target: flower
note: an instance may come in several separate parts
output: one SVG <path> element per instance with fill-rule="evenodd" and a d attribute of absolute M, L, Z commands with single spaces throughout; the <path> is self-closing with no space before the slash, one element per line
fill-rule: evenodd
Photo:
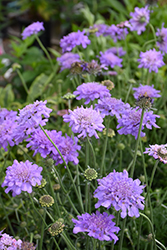
<path fill-rule="evenodd" d="M 94 24 L 93 26 L 89 28 L 89 33 L 90 33 L 94 32 L 97 37 L 99 37 L 101 35 L 105 36 L 107 31 L 109 27 L 108 25 L 104 24 Z"/>
<path fill-rule="evenodd" d="M 22 39 L 24 40 L 28 37 L 34 34 L 36 34 L 42 30 L 44 30 L 43 22 L 42 22 L 36 21 L 38 22 L 35 22 L 25 28 L 21 35 L 22 35 Z"/>
<path fill-rule="evenodd" d="M 93 108 L 92 106 L 89 108 L 81 106 L 82 107 L 77 107 L 74 111 L 70 110 L 69 111 L 70 114 L 66 115 L 63 116 L 64 120 L 64 122 L 70 122 L 69 126 L 72 127 L 72 131 L 75 133 L 79 133 L 78 137 L 80 138 L 81 137 L 85 138 L 88 134 L 89 137 L 92 137 L 94 135 L 98 140 L 99 136 L 97 134 L 96 130 L 101 131 L 103 130 L 104 126 L 102 123 L 103 122 L 103 118 L 101 116 L 99 111 L 93 110 Z"/>
<path fill-rule="evenodd" d="M 116 55 L 122 57 L 120 56 L 124 56 L 126 54 L 126 50 L 125 52 L 122 47 L 112 47 L 107 50 L 105 51 L 107 52 L 111 52 Z"/>
<path fill-rule="evenodd" d="M 135 91 L 134 94 L 133 93 L 135 99 L 138 100 L 140 97 L 145 96 L 143 97 L 148 97 L 152 98 L 157 97 L 157 98 L 161 96 L 162 95 L 157 94 L 161 91 L 154 89 L 154 85 L 150 86 L 148 85 L 144 85 L 140 84 L 140 87 L 134 88 L 132 89 Z"/>
<path fill-rule="evenodd" d="M 115 217 L 113 215 L 109 215 L 105 212 L 104 211 L 102 215 L 99 211 L 96 211 L 96 213 L 92 213 L 91 215 L 87 213 L 80 215 L 82 216 L 77 216 L 78 220 L 74 219 L 72 219 L 73 223 L 75 223 L 74 230 L 73 228 L 73 233 L 76 234 L 79 232 L 88 232 L 88 235 L 96 239 L 98 239 L 101 241 L 105 241 L 103 240 L 110 241 L 114 240 L 114 242 L 115 244 L 118 239 L 118 238 L 114 233 L 116 232 L 117 234 L 120 230 L 120 228 L 115 226 L 115 223 L 111 220 Z"/>
<path fill-rule="evenodd" d="M 106 86 L 108 90 L 111 90 L 115 87 L 113 82 L 109 80 L 105 80 L 100 83 L 105 86 Z"/>
<path fill-rule="evenodd" d="M 89 102 L 94 100 L 98 98 L 102 98 L 104 97 L 111 96 L 109 91 L 106 86 L 103 86 L 103 85 L 96 82 L 87 82 L 89 83 L 84 83 L 78 86 L 76 91 L 73 92 L 73 94 L 77 96 L 76 98 L 77 100 L 81 100 L 83 97 L 86 100 L 84 104 L 88 104 Z"/>
<path fill-rule="evenodd" d="M 146 28 L 145 28 L 148 22 L 149 22 L 150 16 L 150 11 L 147 6 L 143 8 L 138 8 L 137 6 L 135 9 L 135 13 L 131 12 L 130 15 L 132 17 L 129 21 L 131 25 L 130 29 L 132 30 L 130 31 L 137 31 L 138 36 L 139 35 L 144 31 L 145 31 Z"/>
<path fill-rule="evenodd" d="M 106 66 L 111 66 L 109 67 L 114 68 L 114 66 L 117 66 L 122 67 L 122 63 L 121 65 L 122 59 L 118 57 L 114 54 L 111 52 L 106 51 L 103 53 L 104 52 L 100 52 L 100 57 L 99 55 L 100 63 Z"/>
<path fill-rule="evenodd" d="M 53 205 L 54 204 L 54 200 L 52 196 L 48 195 L 44 195 L 40 197 L 39 201 L 42 207 L 49 207 Z"/>
<path fill-rule="evenodd" d="M 95 169 L 89 167 L 85 170 L 84 175 L 86 178 L 87 179 L 90 181 L 92 181 L 92 180 L 97 178 L 98 175 Z"/>
<path fill-rule="evenodd" d="M 125 109 L 129 109 L 130 107 L 130 105 L 128 103 L 126 104 L 120 100 L 115 98 L 109 97 L 105 97 L 99 100 L 98 99 L 98 104 L 95 104 L 95 110 L 99 110 L 101 113 L 102 117 L 109 116 L 107 115 L 114 116 L 114 115 L 118 118 L 120 118 L 120 116 L 124 111 Z"/>
<path fill-rule="evenodd" d="M 127 28 L 121 28 L 113 24 L 110 26 L 109 27 L 105 33 L 105 36 L 110 35 L 114 42 L 116 43 L 118 39 L 119 40 L 123 40 L 125 39 L 127 34 L 128 34 L 128 32 Z"/>
<path fill-rule="evenodd" d="M 34 243 L 32 243 L 24 241 L 25 242 L 22 242 L 21 246 L 21 250 L 35 250 L 37 246 L 34 246 Z"/>
<path fill-rule="evenodd" d="M 69 34 L 68 35 L 63 37 L 60 41 L 60 47 L 62 48 L 62 52 L 70 51 L 75 47 L 79 45 L 82 45 L 83 48 L 86 48 L 91 42 L 85 34 L 84 36 L 85 31 L 82 31 L 78 30 L 77 32 L 73 32 Z"/>
<path fill-rule="evenodd" d="M 127 216 L 127 212 L 130 217 L 136 216 L 134 217 L 139 217 L 139 209 L 143 210 L 144 208 L 144 197 L 140 195 L 142 193 L 145 186 L 139 184 L 141 183 L 139 179 L 133 180 L 134 179 L 128 177 L 128 173 L 125 169 L 123 172 L 116 172 L 115 170 L 108 175 L 107 176 L 97 180 L 99 185 L 95 191 L 94 194 L 94 198 L 98 198 L 98 202 L 95 204 L 95 208 L 97 208 L 101 206 L 106 207 L 108 210 L 112 205 L 117 211 L 121 210 L 121 217 L 124 218 Z"/>
<path fill-rule="evenodd" d="M 142 110 L 137 108 L 128 108 L 130 109 L 125 109 L 118 121 L 117 129 L 119 129 L 118 132 L 119 134 L 123 134 L 128 135 L 126 134 L 131 134 L 137 139 L 139 127 L 140 125 L 141 114 Z M 141 133 L 140 136 L 144 138 L 145 134 L 146 133 L 142 132 L 142 131 L 144 128 L 145 125 L 148 129 L 152 129 L 152 126 L 159 128 L 160 127 L 156 125 L 156 117 L 158 117 L 159 119 L 160 116 L 153 114 L 153 111 L 148 111 L 144 113 L 144 115 L 142 125 Z"/>
<path fill-rule="evenodd" d="M 163 52 L 167 53 L 167 28 L 164 28 L 164 24 L 163 22 L 162 27 L 161 29 L 157 29 L 156 35 L 157 37 L 157 43 L 156 43 L 160 50 Z"/>
<path fill-rule="evenodd" d="M 48 229 L 49 233 L 53 236 L 55 236 L 61 233 L 64 229 L 62 229 L 66 226 L 60 221 L 56 221 L 56 222 L 52 224 L 50 228 Z"/>
<path fill-rule="evenodd" d="M 41 183 L 42 177 L 41 173 L 42 169 L 42 167 L 38 167 L 38 165 L 34 164 L 27 160 L 24 162 L 20 162 L 20 163 L 16 160 L 14 160 L 14 162 L 12 166 L 7 167 L 5 179 L 3 183 L 2 182 L 2 187 L 7 186 L 8 186 L 5 191 L 5 193 L 9 193 L 7 192 L 12 191 L 12 195 L 13 197 L 20 194 L 22 190 L 23 191 L 27 191 L 29 193 L 33 192 L 32 191 L 32 186 L 35 186 L 36 184 L 40 185 Z"/>
<path fill-rule="evenodd" d="M 140 53 L 140 59 L 138 59 L 139 64 L 138 68 L 143 68 L 141 67 L 148 68 L 149 70 L 149 72 L 154 71 L 157 73 L 158 73 L 158 68 L 166 64 L 163 61 L 163 55 L 160 51 L 156 51 L 154 47 L 152 51 L 151 48 L 149 51 L 143 52 Z"/>
<path fill-rule="evenodd" d="M 14 239 L 13 236 L 9 236 L 8 234 L 4 233 L 2 233 L 3 229 L 0 233 L 0 249 L 5 250 L 15 250 L 22 249 L 21 246 L 22 242 L 19 238 L 19 240 Z"/>
<path fill-rule="evenodd" d="M 62 72 L 64 69 L 70 69 L 73 63 L 77 62 L 81 62 L 80 57 L 78 54 L 75 54 L 71 52 L 68 52 L 64 53 L 61 57 L 57 58 L 57 61 L 60 63 L 61 69 Z"/>
<path fill-rule="evenodd" d="M 84 62 L 81 64 L 83 72 L 83 73 L 85 72 L 89 74 L 97 75 L 101 73 L 102 73 L 102 69 L 107 70 L 109 69 L 104 65 L 103 64 L 101 65 L 98 64 L 97 61 L 93 60 L 90 62 Z"/>
<path fill-rule="evenodd" d="M 152 156 L 156 159 L 158 159 L 165 164 L 167 164 L 167 144 L 164 144 L 160 145 L 156 144 L 154 145 L 150 145 L 149 144 L 150 148 L 146 148 L 146 151 L 144 152 L 145 154 L 148 153 L 148 155 Z"/>

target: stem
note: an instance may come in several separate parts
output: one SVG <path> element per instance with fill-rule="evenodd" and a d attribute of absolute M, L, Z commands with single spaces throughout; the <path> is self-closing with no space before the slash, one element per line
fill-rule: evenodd
<path fill-rule="evenodd" d="M 126 216 L 123 221 L 121 229 L 121 233 L 119 245 L 119 250 L 122 250 L 123 239 L 124 237 L 124 233 L 126 222 Z"/>
<path fill-rule="evenodd" d="M 94 162 L 94 168 L 96 168 L 96 158 L 94 150 L 91 142 L 90 141 L 88 135 L 87 138 L 89 144 L 92 151 Z"/>
<path fill-rule="evenodd" d="M 140 221 L 138 233 L 137 246 L 137 250 L 140 250 L 140 237 L 142 225 L 143 217 L 140 217 Z"/>
<path fill-rule="evenodd" d="M 127 94 L 125 99 L 125 103 L 127 103 L 128 98 L 131 90 L 132 88 L 132 84 L 130 84 Z"/>
<path fill-rule="evenodd" d="M 41 231 L 41 235 L 39 249 L 42 250 L 43 248 L 43 243 L 44 231 L 44 227 L 45 225 L 43 221 L 42 222 Z M 43 214 L 44 220 L 45 221 L 46 214 L 46 210 L 44 210 L 44 216 Z"/>
<path fill-rule="evenodd" d="M 158 165 L 159 161 L 157 160 L 154 166 L 151 177 L 149 187 L 149 191 L 151 188 L 152 184 L 155 173 Z"/>
<path fill-rule="evenodd" d="M 28 95 L 29 95 L 29 91 L 27 87 L 26 83 L 23 77 L 22 76 L 22 75 L 19 69 L 16 69 L 16 71 L 18 75 L 19 76 L 25 90 L 27 94 Z"/>
<path fill-rule="evenodd" d="M 64 231 L 63 231 L 61 235 L 62 239 L 63 238 L 70 250 L 76 250 L 76 249 L 68 238 Z"/>

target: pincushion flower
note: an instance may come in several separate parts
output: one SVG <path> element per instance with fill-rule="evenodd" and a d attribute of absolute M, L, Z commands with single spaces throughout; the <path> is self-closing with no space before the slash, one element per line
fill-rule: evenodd
<path fill-rule="evenodd" d="M 98 98 L 102 98 L 107 96 L 111 96 L 109 91 L 106 86 L 104 86 L 96 82 L 87 82 L 89 83 L 84 83 L 77 87 L 77 90 L 72 93 L 77 96 L 76 98 L 77 100 L 81 100 L 82 98 L 86 100 L 85 103 L 86 104 L 90 103 L 89 102 L 94 100 Z"/>
<path fill-rule="evenodd" d="M 164 24 L 163 22 L 162 27 L 161 29 L 157 29 L 156 35 L 157 37 L 157 43 L 156 43 L 160 50 L 163 52 L 167 53 L 167 28 L 164 28 Z"/>
<path fill-rule="evenodd" d="M 58 60 L 61 66 L 61 71 L 63 71 L 65 69 L 70 69 L 73 63 L 77 62 L 81 62 L 80 57 L 79 55 L 71 52 L 68 52 L 64 53 L 61 57 L 57 58 L 57 62 Z"/>
<path fill-rule="evenodd" d="M 119 40 L 123 40 L 125 39 L 127 34 L 128 34 L 128 32 L 127 28 L 121 28 L 113 24 L 110 26 L 109 27 L 105 33 L 107 34 L 105 35 L 110 35 L 114 42 L 116 43 L 118 39 Z"/>
<path fill-rule="evenodd" d="M 113 215 L 109 215 L 105 212 L 104 211 L 102 215 L 99 211 L 95 211 L 97 212 L 92 214 L 91 215 L 87 213 L 80 215 L 82 216 L 77 216 L 78 220 L 76 219 L 72 219 L 73 223 L 75 223 L 74 230 L 73 228 L 73 233 L 76 234 L 79 232 L 88 232 L 88 234 L 89 236 L 99 240 L 102 241 L 107 240 L 105 241 L 110 241 L 114 240 L 114 242 L 115 244 L 118 239 L 119 238 L 115 235 L 115 231 L 117 234 L 120 230 L 120 228 L 115 226 L 115 223 L 111 220 L 115 217 Z"/>
<path fill-rule="evenodd" d="M 129 21 L 131 25 L 130 29 L 132 30 L 130 31 L 137 31 L 137 34 L 140 35 L 144 30 L 145 32 L 146 26 L 149 22 L 150 16 L 150 11 L 147 6 L 143 8 L 139 8 L 137 7 L 135 8 L 135 12 L 131 12 L 130 15 L 132 17 Z"/>
<path fill-rule="evenodd" d="M 154 47 L 152 51 L 151 48 L 149 51 L 143 52 L 140 53 L 140 59 L 138 59 L 139 64 L 138 68 L 148 68 L 149 70 L 149 72 L 154 71 L 157 73 L 158 73 L 158 68 L 159 68 L 166 64 L 163 61 L 163 55 L 160 51 L 156 51 Z"/>
<path fill-rule="evenodd" d="M 82 31 L 78 30 L 77 32 L 73 32 L 69 34 L 68 35 L 63 37 L 60 41 L 60 47 L 62 48 L 62 52 L 70 51 L 75 47 L 79 45 L 83 45 L 81 46 L 85 49 L 91 42 L 85 34 L 84 36 L 85 31 Z"/>
<path fill-rule="evenodd" d="M 101 35 L 105 36 L 106 34 L 107 29 L 108 31 L 109 26 L 105 24 L 94 24 L 93 26 L 89 28 L 89 33 L 95 32 L 95 35 L 98 37 Z"/>
<path fill-rule="evenodd" d="M 27 160 L 24 162 L 20 162 L 20 163 L 16 160 L 14 160 L 13 165 L 8 167 L 7 167 L 5 179 L 3 183 L 2 182 L 2 187 L 8 186 L 7 187 L 4 193 L 9 193 L 7 192 L 12 191 L 12 195 L 13 197 L 17 195 L 21 194 L 22 191 L 26 191 L 29 193 L 33 192 L 32 191 L 32 186 L 35 186 L 36 184 L 40 185 L 41 183 L 42 177 L 41 173 L 42 169 L 42 167 L 38 167 L 38 165 L 34 164 L 31 162 Z"/>
<path fill-rule="evenodd" d="M 130 109 L 125 109 L 118 121 L 117 129 L 119 129 L 118 132 L 120 134 L 126 134 L 124 135 L 130 134 L 136 137 L 134 138 L 137 139 L 141 116 L 142 110 L 137 108 L 128 108 Z M 148 111 L 144 113 L 141 132 L 140 136 L 144 138 L 145 134 L 142 130 L 143 130 L 145 125 L 147 129 L 152 129 L 152 126 L 159 128 L 160 127 L 156 125 L 156 117 L 160 118 L 159 117 L 158 115 L 153 114 L 153 111 Z"/>
<path fill-rule="evenodd" d="M 72 127 L 72 132 L 80 134 L 78 135 L 79 139 L 81 137 L 85 138 L 87 136 L 91 137 L 94 135 L 98 140 L 99 136 L 97 134 L 96 130 L 98 131 L 102 131 L 104 127 L 103 123 L 102 125 L 103 119 L 101 116 L 99 111 L 94 110 L 92 106 L 89 108 L 81 106 L 80 109 L 78 106 L 74 111 L 70 110 L 69 111 L 70 114 L 66 115 L 63 116 L 64 120 L 64 122 L 70 122 L 69 126 Z"/>
<path fill-rule="evenodd" d="M 122 47 L 113 47 L 109 48 L 106 52 L 111 52 L 116 55 L 122 57 L 120 56 L 124 56 L 126 54 L 126 50 L 125 52 Z"/>
<path fill-rule="evenodd" d="M 135 91 L 134 94 L 133 93 L 135 99 L 138 99 L 143 96 L 153 98 L 157 97 L 155 98 L 157 98 L 161 96 L 160 94 L 157 94 L 161 91 L 154 89 L 154 85 L 150 86 L 148 85 L 144 85 L 140 84 L 140 87 L 134 88 L 132 89 Z"/>
<path fill-rule="evenodd" d="M 146 151 L 144 153 L 154 157 L 156 159 L 158 159 L 165 164 L 167 164 L 167 144 L 164 144 L 160 145 L 156 144 L 154 145 L 150 145 L 149 144 L 150 148 L 146 148 Z"/>
<path fill-rule="evenodd" d="M 2 124 L 5 120 L 9 119 L 7 120 L 12 120 L 10 119 L 15 120 L 16 118 L 17 112 L 12 110 L 10 111 L 4 108 L 0 108 L 0 124 Z"/>
<path fill-rule="evenodd" d="M 136 216 L 134 217 L 139 217 L 139 209 L 143 210 L 144 208 L 144 197 L 140 195 L 142 193 L 145 186 L 139 184 L 141 183 L 139 179 L 133 180 L 134 179 L 128 177 L 128 173 L 125 169 L 123 172 L 116 172 L 115 170 L 105 177 L 101 178 L 103 179 L 98 179 L 98 186 L 94 193 L 94 198 L 98 198 L 98 202 L 95 204 L 95 208 L 97 208 L 101 206 L 106 207 L 108 210 L 112 205 L 117 211 L 121 210 L 121 217 L 124 218 L 128 215 L 127 214 L 131 217 Z"/>
<path fill-rule="evenodd" d="M 100 63 L 106 66 L 111 66 L 109 67 L 114 68 L 116 66 L 122 67 L 122 63 L 121 65 L 122 59 L 118 57 L 114 54 L 111 52 L 106 51 L 103 53 L 104 52 L 100 52 L 100 57 L 99 55 Z"/>
<path fill-rule="evenodd" d="M 3 229 L 0 233 L 0 249 L 5 250 L 14 250 L 23 249 L 21 248 L 22 242 L 20 239 L 18 240 L 17 240 L 11 236 L 5 233 L 2 233 Z"/>
<path fill-rule="evenodd" d="M 42 22 L 36 21 L 38 22 L 35 22 L 25 28 L 21 35 L 22 35 L 22 39 L 24 40 L 28 37 L 34 34 L 36 34 L 41 31 L 44 30 L 43 22 Z"/>

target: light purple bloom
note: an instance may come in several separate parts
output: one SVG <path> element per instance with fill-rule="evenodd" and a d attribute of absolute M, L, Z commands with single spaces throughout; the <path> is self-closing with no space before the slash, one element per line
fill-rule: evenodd
<path fill-rule="evenodd" d="M 120 228 L 115 226 L 115 223 L 111 220 L 115 217 L 113 215 L 109 215 L 105 212 L 104 211 L 102 215 L 99 211 L 96 211 L 96 214 L 94 213 L 90 215 L 91 214 L 86 213 L 81 215 L 82 216 L 77 216 L 78 220 L 74 219 L 72 219 L 73 223 L 75 223 L 74 230 L 73 228 L 73 233 L 76 234 L 79 232 L 88 232 L 88 235 L 91 237 L 95 237 L 93 238 L 98 239 L 101 241 L 105 241 L 103 240 L 110 241 L 114 240 L 114 242 L 115 244 L 118 239 L 118 238 L 114 233 L 116 232 L 117 234 L 120 230 Z"/>
<path fill-rule="evenodd" d="M 138 59 L 139 64 L 138 68 L 148 68 L 149 70 L 149 72 L 154 71 L 157 73 L 158 73 L 158 68 L 166 64 L 163 61 L 163 55 L 160 51 L 156 51 L 154 47 L 152 51 L 151 48 L 149 51 L 143 52 L 140 53 L 140 59 Z"/>
<path fill-rule="evenodd" d="M 154 89 L 154 85 L 150 86 L 148 85 L 144 85 L 140 84 L 140 87 L 134 88 L 132 89 L 135 91 L 134 94 L 134 98 L 138 100 L 139 98 L 143 96 L 153 98 L 157 97 L 155 98 L 161 97 L 161 95 L 157 94 L 161 91 Z"/>
<path fill-rule="evenodd" d="M 111 36 L 111 37 L 116 44 L 117 40 L 123 40 L 125 39 L 127 34 L 128 34 L 128 32 L 127 28 L 121 28 L 113 24 L 110 26 L 109 27 L 106 32 L 106 37 L 107 35 Z"/>
<path fill-rule="evenodd" d="M 32 23 L 32 24 L 25 28 L 21 35 L 22 35 L 22 39 L 24 40 L 25 39 L 33 34 L 36 34 L 42 30 L 44 30 L 43 22 L 40 22 L 39 21 Z"/>
<path fill-rule="evenodd" d="M 156 35 L 157 37 L 157 43 L 156 43 L 160 50 L 163 52 L 167 53 L 167 28 L 164 28 L 164 24 L 163 22 L 162 27 L 161 29 L 157 29 Z"/>
<path fill-rule="evenodd" d="M 89 102 L 94 100 L 98 98 L 108 97 L 111 96 L 109 91 L 106 86 L 103 86 L 102 84 L 95 82 L 87 82 L 89 83 L 84 83 L 77 87 L 77 90 L 72 93 L 78 97 L 76 97 L 77 100 L 81 100 L 83 97 L 86 100 L 85 103 L 86 104 L 90 103 Z M 80 95 L 78 96 L 76 95 Z"/>
<path fill-rule="evenodd" d="M 97 30 L 95 33 L 96 36 L 99 37 L 101 35 L 105 36 L 107 31 L 109 27 L 108 25 L 104 24 L 94 24 L 91 28 L 90 26 L 90 31 L 93 30 Z"/>
<path fill-rule="evenodd" d="M 130 107 L 130 106 L 127 102 L 126 104 L 121 100 L 115 98 L 109 97 L 105 97 L 98 100 L 98 104 L 95 104 L 95 111 L 96 109 L 99 110 L 101 113 L 102 117 L 109 116 L 107 115 L 114 116 L 114 115 L 118 118 L 120 118 L 120 116 L 124 111 L 125 109 L 129 109 Z"/>
<path fill-rule="evenodd" d="M 5 179 L 1 186 L 3 187 L 8 186 L 5 191 L 5 193 L 9 193 L 7 192 L 12 191 L 12 195 L 13 197 L 17 195 L 21 194 L 22 191 L 26 191 L 29 193 L 33 192 L 32 191 L 32 186 L 35 186 L 36 184 L 40 185 L 41 183 L 42 177 L 41 173 L 42 169 L 42 167 L 38 167 L 38 165 L 34 164 L 31 162 L 27 160 L 24 162 L 20 162 L 20 163 L 16 160 L 14 160 L 13 165 L 8 167 L 7 167 Z"/>
<path fill-rule="evenodd" d="M 150 145 L 149 144 L 150 148 L 146 148 L 146 151 L 144 153 L 154 157 L 156 159 L 158 159 L 165 164 L 167 164 L 167 144 L 161 145 L 156 144 L 154 145 Z"/>
<path fill-rule="evenodd" d="M 100 63 L 104 65 L 109 66 L 112 68 L 114 68 L 116 66 L 122 67 L 122 63 L 121 65 L 122 59 L 118 57 L 111 52 L 106 51 L 103 53 L 104 52 L 100 52 L 100 57 L 99 55 Z"/>
<path fill-rule="evenodd" d="M 127 210 L 130 217 L 136 216 L 134 217 L 139 217 L 139 209 L 143 210 L 144 208 L 144 197 L 140 195 L 142 193 L 145 186 L 139 184 L 141 183 L 139 179 L 133 180 L 134 179 L 128 177 L 128 173 L 125 169 L 123 172 L 116 172 L 115 170 L 105 177 L 101 178 L 103 179 L 98 179 L 98 183 L 99 185 L 95 191 L 94 194 L 94 198 L 98 198 L 98 202 L 95 204 L 95 208 L 97 208 L 101 206 L 106 207 L 108 210 L 112 205 L 117 211 L 121 210 L 121 217 L 124 218 L 127 216 Z"/>
<path fill-rule="evenodd" d="M 89 108 L 81 106 L 82 107 L 77 107 L 74 111 L 70 110 L 69 111 L 70 114 L 69 115 L 65 115 L 63 116 L 64 120 L 64 122 L 70 122 L 69 126 L 72 127 L 72 132 L 80 134 L 78 135 L 79 139 L 81 137 L 85 138 L 87 136 L 91 137 L 94 135 L 98 140 L 99 136 L 97 134 L 96 130 L 101 131 L 103 130 L 104 126 L 102 123 L 103 122 L 103 118 L 101 116 L 99 111 L 93 110 L 93 108 L 92 106 Z"/>
<path fill-rule="evenodd" d="M 103 65 L 99 65 L 97 61 L 93 60 L 90 62 L 82 62 L 81 65 L 83 72 L 84 73 L 85 72 L 89 74 L 97 75 L 101 73 L 102 74 L 103 74 L 102 69 L 107 70 L 108 70 L 108 66 L 107 68 L 106 66 L 102 64 Z"/>
<path fill-rule="evenodd" d="M 21 246 L 22 242 L 19 238 L 19 240 L 14 239 L 13 236 L 9 236 L 8 234 L 4 233 L 2 234 L 3 229 L 0 233 L 0 249 L 5 250 L 16 250 L 21 249 Z"/>
<path fill-rule="evenodd" d="M 10 111 L 4 108 L 0 108 L 0 124 L 2 124 L 5 120 L 9 119 L 7 120 L 15 120 L 17 113 L 16 111 L 11 111 L 13 110 Z"/>
<path fill-rule="evenodd" d="M 137 31 L 138 36 L 139 35 L 144 31 L 145 31 L 147 23 L 149 22 L 150 16 L 150 11 L 147 6 L 143 8 L 139 8 L 137 7 L 135 8 L 135 12 L 131 12 L 130 15 L 132 17 L 129 21 L 131 25 L 131 31 Z"/>
<path fill-rule="evenodd" d="M 116 55 L 122 57 L 120 56 L 124 56 L 126 54 L 126 50 L 125 52 L 122 47 L 113 47 L 109 48 L 106 52 L 110 52 L 109 53 L 111 52 Z"/>
<path fill-rule="evenodd" d="M 61 71 L 63 71 L 65 69 L 70 69 L 73 63 L 77 62 L 81 62 L 80 57 L 78 54 L 75 54 L 71 52 L 68 52 L 64 53 L 61 57 L 57 58 L 57 62 L 58 60 L 61 66 Z"/>
<path fill-rule="evenodd" d="M 79 45 L 82 45 L 83 48 L 86 48 L 91 42 L 85 34 L 84 36 L 85 31 L 82 31 L 78 30 L 77 32 L 73 32 L 69 34 L 68 35 L 63 37 L 60 41 L 60 47 L 62 48 L 62 52 L 70 51 L 75 47 Z"/>
<path fill-rule="evenodd" d="M 122 117 L 118 119 L 118 123 L 117 127 L 119 135 L 120 134 L 126 134 L 124 135 L 130 134 L 136 137 L 134 138 L 137 139 L 141 116 L 142 110 L 137 108 L 131 108 L 124 110 L 124 112 L 122 113 Z M 160 116 L 153 114 L 153 111 L 148 111 L 144 113 L 144 117 L 143 120 L 141 133 L 140 136 L 144 138 L 145 134 L 146 133 L 142 132 L 142 131 L 144 128 L 145 125 L 147 129 L 152 129 L 152 126 L 159 128 L 160 127 L 156 125 L 156 117 L 158 117 L 159 119 Z"/>

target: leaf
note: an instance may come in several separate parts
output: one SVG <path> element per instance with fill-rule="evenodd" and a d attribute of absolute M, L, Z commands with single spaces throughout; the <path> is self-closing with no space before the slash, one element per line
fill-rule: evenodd
<path fill-rule="evenodd" d="M 93 14 L 91 12 L 88 6 L 86 4 L 85 7 L 80 10 L 80 11 L 83 15 L 86 20 L 88 21 L 90 27 L 91 26 L 92 26 L 94 22 L 95 18 Z"/>
<path fill-rule="evenodd" d="M 59 52 L 51 48 L 47 49 L 56 57 L 60 57 L 61 55 Z"/>
<path fill-rule="evenodd" d="M 6 84 L 8 85 L 4 88 L 1 87 L 0 90 L 0 105 L 1 107 L 5 107 L 5 108 L 10 106 L 11 104 L 14 100 L 14 94 L 12 89 L 12 85 L 10 84 Z"/>

